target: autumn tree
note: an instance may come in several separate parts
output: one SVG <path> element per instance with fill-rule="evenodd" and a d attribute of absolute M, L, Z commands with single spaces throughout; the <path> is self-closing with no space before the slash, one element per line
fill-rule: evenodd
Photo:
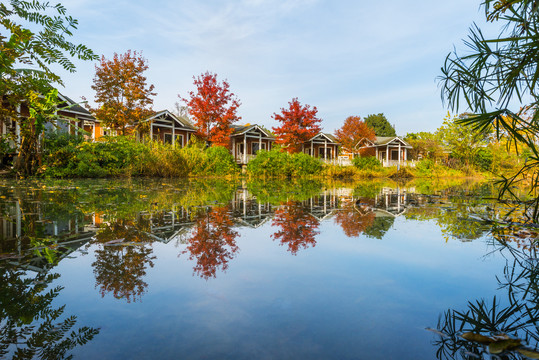
<path fill-rule="evenodd" d="M 191 116 L 198 130 L 196 134 L 207 141 L 216 146 L 229 146 L 230 136 L 233 130 L 230 125 L 242 118 L 235 114 L 240 105 L 240 101 L 236 97 L 229 89 L 229 83 L 225 80 L 220 83 L 217 79 L 217 74 L 207 72 L 197 77 L 193 77 L 196 91 L 189 92 L 189 98 L 184 98 L 180 97 L 187 105 Z"/>
<path fill-rule="evenodd" d="M 281 123 L 281 126 L 272 128 L 276 135 L 276 143 L 282 145 L 289 153 L 293 153 L 301 151 L 302 144 L 317 134 L 321 131 L 320 125 L 321 119 L 317 118 L 317 107 L 312 108 L 308 105 L 301 105 L 297 98 L 293 98 L 289 103 L 289 109 L 281 108 L 281 114 L 274 113 L 272 117 Z"/>
<path fill-rule="evenodd" d="M 118 219 L 100 228 L 93 243 L 99 245 L 95 251 L 95 260 L 92 264 L 97 286 L 102 297 L 111 292 L 115 298 L 129 302 L 140 300 L 148 285 L 144 280 L 148 266 L 153 267 L 155 258 L 151 244 L 153 240 L 148 234 L 151 226 L 147 223 L 124 219 Z"/>
<path fill-rule="evenodd" d="M 363 233 L 367 229 L 373 225 L 375 219 L 375 215 L 370 206 L 357 206 L 353 202 L 342 207 L 339 212 L 335 215 L 334 223 L 340 225 L 344 233 L 348 237 L 357 237 Z M 372 199 L 367 199 L 368 201 Z"/>
<path fill-rule="evenodd" d="M 181 254 L 189 254 L 189 260 L 197 259 L 194 268 L 194 272 L 204 279 L 215 278 L 218 270 L 226 271 L 229 261 L 234 258 L 235 254 L 239 249 L 235 240 L 239 235 L 238 231 L 233 230 L 234 222 L 231 216 L 229 207 L 225 206 L 210 207 L 209 209 L 197 215 L 192 235 L 188 240 L 188 246 Z"/>
<path fill-rule="evenodd" d="M 272 239 L 280 241 L 280 245 L 287 245 L 289 252 L 295 256 L 300 249 L 305 249 L 316 246 L 316 237 L 319 233 L 318 229 L 320 224 L 319 220 L 305 210 L 301 202 L 295 201 L 289 201 L 282 204 L 276 211 L 272 222 L 272 226 L 280 229 L 273 234 Z"/>
<path fill-rule="evenodd" d="M 376 136 L 384 137 L 388 137 L 397 136 L 394 128 L 389 122 L 383 113 L 377 114 L 372 114 L 365 117 L 365 122 L 370 128 L 374 130 Z"/>
<path fill-rule="evenodd" d="M 135 51 L 128 50 L 124 55 L 115 53 L 112 60 L 107 59 L 102 55 L 100 64 L 95 66 L 96 73 L 93 82 L 92 89 L 96 91 L 95 102 L 98 106 L 90 109 L 96 117 L 102 121 L 104 126 L 118 130 L 125 136 L 128 131 L 128 126 L 135 125 L 147 118 L 153 113 L 152 109 L 153 101 L 151 97 L 157 95 L 153 91 L 155 85 L 148 85 L 144 72 L 149 68 L 144 57 Z"/>
<path fill-rule="evenodd" d="M 349 116 L 345 121 L 342 127 L 335 131 L 335 137 L 341 142 L 343 149 L 350 152 L 354 151 L 357 144 L 361 139 L 367 139 L 373 141 L 376 136 L 374 131 L 358 116 Z"/>

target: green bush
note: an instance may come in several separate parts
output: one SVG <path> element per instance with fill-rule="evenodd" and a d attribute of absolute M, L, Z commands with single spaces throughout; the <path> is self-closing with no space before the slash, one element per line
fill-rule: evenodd
<path fill-rule="evenodd" d="M 291 172 L 291 157 L 287 152 L 282 152 L 278 149 L 273 149 L 269 151 L 261 150 L 257 151 L 257 156 L 247 164 L 247 171 L 250 175 L 259 176 L 268 176 L 272 177 L 285 176 L 289 176 Z"/>
<path fill-rule="evenodd" d="M 229 150 L 221 146 L 213 146 L 205 150 L 206 161 L 205 174 L 223 175 L 227 175 L 236 173 L 240 170 Z"/>
<path fill-rule="evenodd" d="M 477 151 L 473 160 L 474 165 L 476 165 L 479 169 L 484 170 L 491 170 L 494 157 L 494 156 L 490 148 L 482 148 Z"/>
<path fill-rule="evenodd" d="M 313 175 L 317 174 L 321 172 L 323 168 L 323 163 L 319 160 L 308 155 L 303 153 L 296 153 L 291 155 L 291 166 L 290 171 L 293 176 L 298 176 Z"/>
<path fill-rule="evenodd" d="M 364 157 L 355 157 L 352 162 L 355 167 L 361 170 L 376 170 L 382 168 L 382 164 L 381 163 L 376 157 L 372 156 L 366 156 Z"/>
<path fill-rule="evenodd" d="M 435 168 L 436 164 L 432 160 L 428 159 L 422 159 L 416 163 L 415 170 L 416 173 L 420 176 L 432 176 L 434 173 Z"/>
<path fill-rule="evenodd" d="M 48 153 L 44 158 L 43 175 L 53 177 L 106 177 L 129 176 L 176 177 L 185 177 L 191 175 L 230 175 L 239 172 L 232 156 L 226 148 L 220 147 L 213 147 L 206 149 L 203 143 L 194 143 L 187 147 L 180 149 L 175 148 L 171 145 L 156 141 L 141 143 L 132 138 L 119 136 L 117 137 L 105 137 L 95 142 L 83 142 L 79 143 L 61 138 L 51 140 Z"/>
<path fill-rule="evenodd" d="M 281 177 L 302 176 L 319 174 L 323 170 L 323 165 L 321 161 L 306 154 L 302 153 L 289 154 L 281 151 L 277 147 L 269 151 L 259 150 L 255 158 L 248 163 L 247 167 L 247 171 L 250 175 L 257 176 Z"/>

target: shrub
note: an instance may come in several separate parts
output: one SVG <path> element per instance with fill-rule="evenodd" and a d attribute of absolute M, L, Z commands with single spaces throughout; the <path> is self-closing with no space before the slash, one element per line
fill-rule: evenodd
<path fill-rule="evenodd" d="M 302 153 L 289 154 L 281 151 L 277 148 L 275 148 L 269 151 L 260 150 L 255 158 L 248 163 L 247 170 L 250 175 L 259 176 L 282 177 L 299 176 L 314 175 L 319 173 L 323 170 L 323 165 L 321 161 L 306 154 Z"/>
<path fill-rule="evenodd" d="M 295 176 L 299 176 L 312 175 L 320 173 L 323 169 L 323 165 L 321 161 L 306 154 L 302 153 L 296 153 L 291 155 L 291 164 L 290 171 L 291 175 Z"/>
<path fill-rule="evenodd" d="M 206 160 L 206 166 L 204 170 L 206 174 L 227 175 L 237 173 L 239 169 L 232 155 L 229 150 L 224 147 L 220 146 L 213 146 L 205 150 Z"/>
<path fill-rule="evenodd" d="M 432 160 L 428 159 L 422 159 L 416 163 L 415 170 L 416 174 L 420 176 L 433 176 L 435 167 L 435 164 Z"/>
<path fill-rule="evenodd" d="M 255 176 L 289 176 L 291 172 L 291 156 L 286 152 L 282 152 L 278 149 L 275 148 L 269 151 L 261 150 L 257 151 L 257 156 L 248 163 L 247 168 L 248 173 Z"/>
<path fill-rule="evenodd" d="M 367 156 L 363 157 L 355 157 L 352 162 L 355 167 L 361 170 L 378 170 L 383 167 L 381 163 L 376 157 L 372 156 Z"/>
<path fill-rule="evenodd" d="M 475 156 L 473 160 L 474 165 L 475 165 L 480 168 L 478 169 L 486 170 L 490 170 L 492 166 L 494 156 L 490 148 L 482 148 L 477 151 Z"/>

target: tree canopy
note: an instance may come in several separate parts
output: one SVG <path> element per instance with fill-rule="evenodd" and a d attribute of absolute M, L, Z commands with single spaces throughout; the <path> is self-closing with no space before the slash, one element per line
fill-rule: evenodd
<path fill-rule="evenodd" d="M 236 114 L 241 103 L 229 89 L 229 83 L 225 80 L 220 83 L 217 79 L 217 74 L 207 72 L 197 77 L 193 77 L 197 92 L 191 91 L 188 98 L 181 98 L 186 104 L 188 108 L 197 129 L 197 135 L 217 146 L 223 146 L 228 147 L 230 142 L 230 136 L 233 130 L 230 125 L 242 118 Z"/>
<path fill-rule="evenodd" d="M 378 114 L 372 114 L 365 117 L 365 122 L 370 128 L 374 130 L 376 136 L 384 137 L 397 136 L 394 128 L 389 122 L 383 113 Z"/>
<path fill-rule="evenodd" d="M 274 113 L 272 117 L 281 123 L 281 126 L 272 128 L 277 137 L 276 143 L 282 145 L 289 153 L 293 153 L 301 151 L 302 144 L 313 137 L 321 131 L 320 123 L 321 119 L 317 118 L 317 107 L 311 109 L 310 105 L 301 105 L 298 98 L 294 98 L 289 103 L 288 109 L 281 108 L 281 114 Z"/>
<path fill-rule="evenodd" d="M 335 136 L 339 141 L 344 149 L 350 152 L 355 150 L 355 147 L 360 140 L 364 138 L 371 140 L 375 140 L 375 134 L 374 130 L 369 127 L 359 116 L 349 116 L 344 122 L 343 126 L 335 131 Z"/>
<path fill-rule="evenodd" d="M 146 60 L 136 52 L 129 50 L 124 54 L 114 53 L 112 60 L 101 57 L 100 64 L 95 66 L 96 73 L 93 82 L 92 89 L 96 91 L 95 100 L 98 106 L 90 109 L 105 126 L 121 131 L 124 136 L 128 127 L 138 124 L 153 113 L 152 108 L 153 100 L 151 96 L 157 95 L 153 91 L 155 85 L 147 85 L 147 79 L 143 74 L 148 68 Z"/>

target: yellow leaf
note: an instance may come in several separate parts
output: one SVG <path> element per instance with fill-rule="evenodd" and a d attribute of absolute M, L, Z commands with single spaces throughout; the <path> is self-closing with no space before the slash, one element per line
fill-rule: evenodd
<path fill-rule="evenodd" d="M 494 342 L 495 340 L 489 337 L 483 335 L 470 332 L 462 333 L 461 337 L 466 340 L 480 343 L 485 344 L 489 344 Z"/>

